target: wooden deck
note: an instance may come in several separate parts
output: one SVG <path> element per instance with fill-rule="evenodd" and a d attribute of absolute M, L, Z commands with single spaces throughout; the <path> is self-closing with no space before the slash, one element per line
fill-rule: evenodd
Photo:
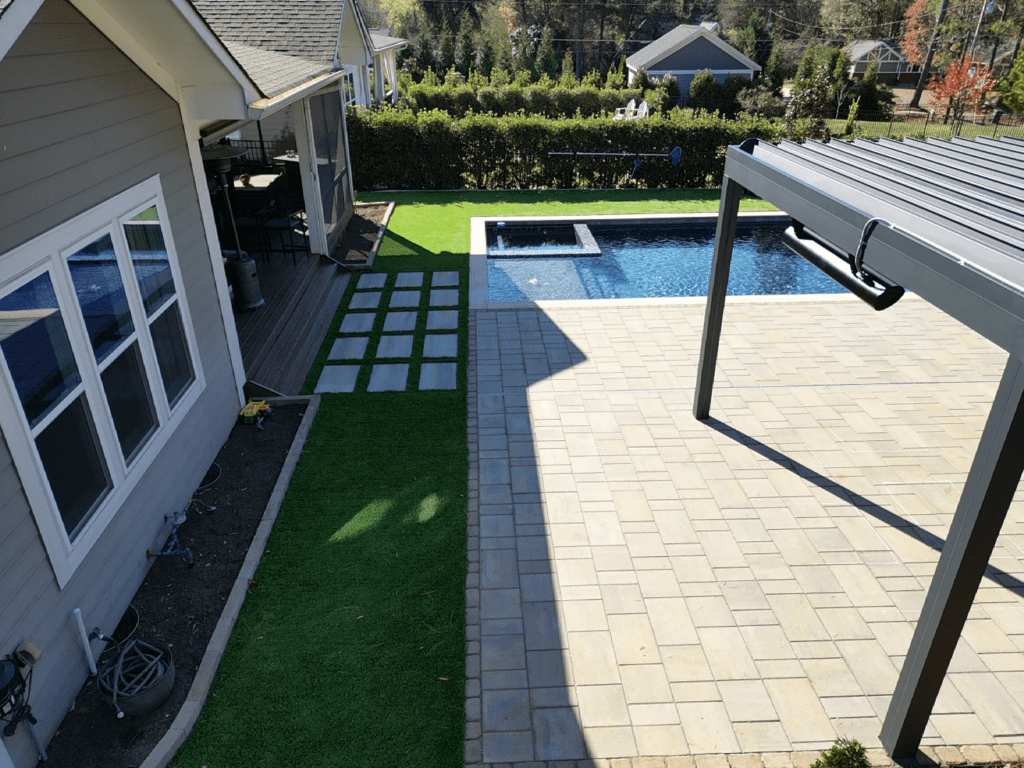
<path fill-rule="evenodd" d="M 248 384 L 285 395 L 299 394 L 348 284 L 350 275 L 333 262 L 317 256 L 300 256 L 294 265 L 290 255 L 272 253 L 268 258 L 256 257 L 256 267 L 265 306 L 255 310 L 234 313 Z"/>

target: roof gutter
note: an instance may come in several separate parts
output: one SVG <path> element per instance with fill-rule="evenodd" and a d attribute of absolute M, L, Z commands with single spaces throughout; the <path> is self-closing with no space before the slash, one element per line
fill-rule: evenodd
<path fill-rule="evenodd" d="M 345 74 L 345 70 L 338 70 L 314 79 L 272 98 L 260 99 L 248 105 L 248 117 L 252 120 L 259 120 L 296 102 L 335 82 L 339 81 Z"/>

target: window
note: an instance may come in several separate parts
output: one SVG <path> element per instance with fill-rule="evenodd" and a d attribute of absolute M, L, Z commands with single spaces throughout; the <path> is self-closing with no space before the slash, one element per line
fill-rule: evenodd
<path fill-rule="evenodd" d="M 64 586 L 201 391 L 202 382 L 159 181 L 155 177 L 0 258 L 0 395 L 12 402 L 0 402 L 0 420 L 60 585 Z"/>

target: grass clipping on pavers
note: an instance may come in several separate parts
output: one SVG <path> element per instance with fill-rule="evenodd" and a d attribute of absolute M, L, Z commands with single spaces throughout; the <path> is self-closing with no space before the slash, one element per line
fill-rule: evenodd
<path fill-rule="evenodd" d="M 196 729 L 173 763 L 181 768 L 205 766 L 461 766 L 463 761 L 464 707 L 467 452 L 465 391 L 326 395 L 208 701 Z"/>

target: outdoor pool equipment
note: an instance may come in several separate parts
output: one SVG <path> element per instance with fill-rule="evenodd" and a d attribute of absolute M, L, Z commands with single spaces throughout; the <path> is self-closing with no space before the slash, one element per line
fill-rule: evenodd
<path fill-rule="evenodd" d="M 9 737 L 14 735 L 19 723 L 24 722 L 34 743 L 40 761 L 48 761 L 48 755 L 34 727 L 37 722 L 28 703 L 31 684 L 32 668 L 28 665 L 28 673 L 23 675 L 19 660 L 9 655 L 0 662 L 0 720 L 6 723 L 3 729 L 3 735 Z"/>
<path fill-rule="evenodd" d="M 682 156 L 682 147 L 676 146 L 668 153 L 618 152 L 594 152 L 567 150 L 563 151 L 549 151 L 547 156 L 570 156 L 574 158 L 581 157 L 604 157 L 633 158 L 633 166 L 629 176 L 630 181 L 634 179 L 645 158 L 667 158 L 675 168 L 680 163 Z"/>

